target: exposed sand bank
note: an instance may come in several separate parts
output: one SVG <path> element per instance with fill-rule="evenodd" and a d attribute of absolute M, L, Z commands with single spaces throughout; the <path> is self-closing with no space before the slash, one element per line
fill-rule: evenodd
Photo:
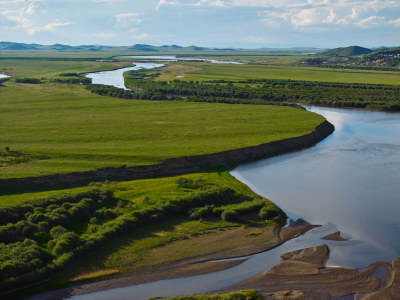
<path fill-rule="evenodd" d="M 254 289 L 260 291 L 267 291 L 272 292 L 267 295 L 265 299 L 330 299 L 333 297 L 338 297 L 355 294 L 358 299 L 400 299 L 400 259 L 394 260 L 393 265 L 383 262 L 377 262 L 369 265 L 360 271 L 342 267 L 326 267 L 325 264 L 329 256 L 329 249 L 326 245 L 322 245 L 282 254 L 282 261 L 278 264 L 260 275 L 253 277 L 235 285 L 230 290 Z"/>
<path fill-rule="evenodd" d="M 284 227 L 283 232 L 287 231 L 291 234 L 285 234 L 281 236 L 279 228 L 276 229 L 275 238 L 267 240 L 261 243 L 247 243 L 228 250 L 189 258 L 181 261 L 147 270 L 135 272 L 127 276 L 88 283 L 76 284 L 67 288 L 59 290 L 46 292 L 30 298 L 32 300 L 39 300 L 62 299 L 70 296 L 89 293 L 116 288 L 130 286 L 138 284 L 161 280 L 190 276 L 205 274 L 223 270 L 233 267 L 247 260 L 239 258 L 265 251 L 273 248 L 294 237 L 301 235 L 315 227 L 302 220 L 301 222 L 295 224 L 291 227 Z M 240 259 L 226 261 L 213 261 L 221 259 L 233 258 L 237 257 Z M 225 242 L 226 235 L 222 238 Z"/>

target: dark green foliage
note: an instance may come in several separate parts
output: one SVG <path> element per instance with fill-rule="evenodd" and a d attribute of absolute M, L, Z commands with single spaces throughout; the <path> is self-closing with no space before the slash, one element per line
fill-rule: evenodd
<path fill-rule="evenodd" d="M 44 208 L 48 212 L 50 211 L 57 212 L 56 209 L 61 204 L 65 202 L 74 203 L 80 202 L 84 198 L 89 198 L 102 203 L 108 203 L 112 198 L 113 193 L 110 191 L 102 191 L 93 189 L 95 190 L 74 194 L 70 194 L 50 197 L 46 198 L 38 199 L 14 206 L 10 207 L 0 208 L 0 225 L 4 225 L 8 223 L 17 222 L 24 219 L 29 217 L 37 207 Z M 39 217 L 32 217 L 33 219 L 37 219 Z M 39 222 L 44 220 L 38 220 Z M 44 212 L 42 209 L 39 210 Z M 1 232 L 1 226 L 0 229 Z"/>
<path fill-rule="evenodd" d="M 69 84 L 74 84 L 89 85 L 93 82 L 92 81 L 90 78 L 80 77 L 78 78 L 73 78 L 63 79 L 55 78 L 57 79 L 53 79 L 50 81 L 54 83 Z"/>
<path fill-rule="evenodd" d="M 31 223 L 24 220 L 22 220 L 15 224 L 10 223 L 6 225 L 2 226 L 0 226 L 0 243 L 9 243 L 13 242 L 18 241 L 18 239 L 25 236 L 26 237 L 31 237 L 38 230 L 37 225 Z"/>
<path fill-rule="evenodd" d="M 8 81 L 11 79 L 8 77 L 4 78 L 0 78 L 0 86 L 3 86 L 3 83 Z"/>
<path fill-rule="evenodd" d="M 98 84 L 91 84 L 86 86 L 86 89 L 90 90 L 92 92 L 100 95 L 107 96 L 122 98 L 127 99 L 135 99 L 135 92 L 131 90 L 127 90 L 120 88 L 115 87 L 113 86 Z"/>
<path fill-rule="evenodd" d="M 60 76 L 67 77 L 79 77 L 80 75 L 76 73 L 71 73 L 71 72 L 69 73 L 63 73 L 59 74 Z"/>
<path fill-rule="evenodd" d="M 53 249 L 54 253 L 58 256 L 65 253 L 70 251 L 77 247 L 81 242 L 80 238 L 73 232 L 66 232 L 56 238 L 56 242 Z"/>
<path fill-rule="evenodd" d="M 178 188 L 189 188 L 193 186 L 193 180 L 191 179 L 189 179 L 181 177 L 182 178 L 177 179 L 175 182 Z"/>
<path fill-rule="evenodd" d="M 224 210 L 221 215 L 222 220 L 227 221 L 233 222 L 238 220 L 239 216 L 238 212 L 234 210 Z"/>
<path fill-rule="evenodd" d="M 67 230 L 63 227 L 59 225 L 60 226 L 57 226 L 53 227 L 50 231 L 50 236 L 55 240 L 59 237 L 68 232 L 68 230 Z"/>
<path fill-rule="evenodd" d="M 339 83 L 307 81 L 264 79 L 253 79 L 238 81 L 217 80 L 205 82 L 174 80 L 169 82 L 163 81 L 156 81 L 138 78 L 134 75 L 136 71 L 130 71 L 125 77 L 127 86 L 131 87 L 136 90 L 131 92 L 128 98 L 158 100 L 179 100 L 199 102 L 211 102 L 224 103 L 292 105 L 291 103 L 303 103 L 327 106 L 364 108 L 396 111 L 400 109 L 399 89 L 397 86 L 373 84 Z M 112 96 L 119 92 L 113 91 L 106 94 Z"/>
<path fill-rule="evenodd" d="M 260 218 L 265 219 L 269 219 L 277 217 L 283 214 L 284 214 L 282 210 L 274 204 L 272 203 L 270 203 L 260 209 L 259 214 Z"/>
<path fill-rule="evenodd" d="M 195 219 L 199 219 L 211 216 L 212 214 L 213 216 L 213 211 L 215 207 L 215 205 L 207 205 L 205 206 L 193 209 L 189 212 L 190 214 L 190 218 Z"/>
<path fill-rule="evenodd" d="M 41 232 L 48 232 L 49 230 L 49 226 L 48 222 L 42 221 L 43 222 L 39 222 L 37 226 L 40 233 Z"/>
<path fill-rule="evenodd" d="M 17 78 L 16 81 L 18 83 L 23 83 L 34 84 L 38 84 L 43 83 L 39 80 L 41 79 L 33 78 Z"/>
<path fill-rule="evenodd" d="M 8 245 L 0 244 L 0 280 L 3 280 L 7 278 L 16 277 L 25 273 L 33 271 L 40 268 L 45 264 L 48 259 L 48 255 L 43 249 L 38 246 L 36 242 L 32 240 L 27 239 L 24 241 L 11 244 Z"/>

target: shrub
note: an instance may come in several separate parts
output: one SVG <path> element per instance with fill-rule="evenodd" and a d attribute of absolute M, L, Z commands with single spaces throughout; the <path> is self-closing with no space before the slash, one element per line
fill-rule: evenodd
<path fill-rule="evenodd" d="M 263 219 L 269 219 L 277 217 L 281 215 L 285 215 L 283 211 L 278 207 L 272 203 L 269 204 L 261 208 L 259 212 L 259 216 Z"/>
<path fill-rule="evenodd" d="M 212 215 L 215 207 L 215 205 L 206 205 L 206 206 L 190 210 L 190 218 L 195 219 L 199 219 L 207 217 Z"/>
<path fill-rule="evenodd" d="M 175 181 L 177 188 L 191 188 L 193 185 L 193 180 L 191 179 L 189 179 L 181 177 L 182 178 L 180 178 Z"/>
<path fill-rule="evenodd" d="M 57 238 L 57 241 L 53 249 L 54 253 L 58 256 L 62 254 L 70 251 L 80 244 L 80 240 L 78 236 L 75 233 L 71 232 L 66 232 Z"/>
<path fill-rule="evenodd" d="M 62 235 L 68 232 L 64 227 L 60 226 L 57 226 L 53 227 L 50 231 L 50 236 L 53 238 L 51 239 L 56 239 Z"/>
<path fill-rule="evenodd" d="M 47 232 L 49 230 L 49 226 L 48 222 L 42 221 L 44 222 L 39 222 L 38 225 L 38 230 L 41 232 Z"/>
<path fill-rule="evenodd" d="M 222 220 L 231 222 L 236 221 L 238 220 L 239 216 L 238 212 L 234 210 L 224 210 L 221 215 Z"/>

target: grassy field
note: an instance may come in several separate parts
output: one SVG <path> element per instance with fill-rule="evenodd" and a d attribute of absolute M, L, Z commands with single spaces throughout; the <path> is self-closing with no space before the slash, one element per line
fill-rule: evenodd
<path fill-rule="evenodd" d="M 88 170 L 109 166 L 156 164 L 168 158 L 212 153 L 241 148 L 301 135 L 311 132 L 324 119 L 318 115 L 297 109 L 281 107 L 195 103 L 152 101 L 124 100 L 94 95 L 79 85 L 45 84 L 20 84 L 10 81 L 0 88 L 0 109 L 2 113 L 0 123 L 0 149 L 8 148 L 27 154 L 45 156 L 49 159 L 35 159 L 31 161 L 2 167 L 0 178 L 34 176 L 49 174 Z"/>
<path fill-rule="evenodd" d="M 174 80 L 178 76 L 185 76 L 179 80 L 193 81 L 216 80 L 220 79 L 227 80 L 267 79 L 286 79 L 312 81 L 335 82 L 358 83 L 387 84 L 400 84 L 400 72 L 363 70 L 341 69 L 333 69 L 310 67 L 306 67 L 284 63 L 279 63 L 280 58 L 272 64 L 265 65 L 257 64 L 246 64 L 242 65 L 228 64 L 220 64 L 189 62 L 177 62 L 169 63 L 169 66 L 153 72 L 160 72 L 163 74 L 157 79 L 162 80 Z M 284 58 L 285 61 L 290 58 Z"/>
<path fill-rule="evenodd" d="M 6 72 L 11 74 L 16 77 L 42 78 L 43 77 L 47 79 L 58 77 L 60 73 L 67 73 L 71 72 L 82 73 L 115 69 L 123 67 L 132 66 L 132 63 L 128 62 L 107 62 L 85 61 L 57 61 L 35 60 L 0 60 L 0 72 Z"/>

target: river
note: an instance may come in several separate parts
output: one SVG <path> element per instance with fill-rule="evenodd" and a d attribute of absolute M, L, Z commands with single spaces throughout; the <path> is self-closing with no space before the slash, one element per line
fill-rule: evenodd
<path fill-rule="evenodd" d="M 132 67 L 123 68 L 109 71 L 105 71 L 93 73 L 90 73 L 86 75 L 87 78 L 91 78 L 93 84 L 99 84 L 110 85 L 114 86 L 118 88 L 122 88 L 127 90 L 124 81 L 123 73 L 130 71 L 144 69 L 149 69 L 158 68 L 164 66 L 164 64 L 154 63 L 142 63 L 138 62 L 133 64 L 135 65 Z"/>
<path fill-rule="evenodd" d="M 300 217 L 314 224 L 320 224 L 324 226 L 313 230 L 274 249 L 251 256 L 246 262 L 230 269 L 209 274 L 155 282 L 72 297 L 71 299 L 144 299 L 148 297 L 169 296 L 205 292 L 228 287 L 233 284 L 262 272 L 279 262 L 281 254 L 298 249 L 324 244 L 330 246 L 331 252 L 328 264 L 361 268 L 372 262 L 381 260 L 390 261 L 400 256 L 400 219 L 398 215 L 400 208 L 400 114 L 357 110 L 316 107 L 307 107 L 307 109 L 322 115 L 335 126 L 336 132 L 312 148 L 240 166 L 230 173 L 246 184 L 259 194 L 270 199 L 283 209 L 293 219 Z M 339 229 L 349 241 L 327 241 L 320 238 Z"/>

